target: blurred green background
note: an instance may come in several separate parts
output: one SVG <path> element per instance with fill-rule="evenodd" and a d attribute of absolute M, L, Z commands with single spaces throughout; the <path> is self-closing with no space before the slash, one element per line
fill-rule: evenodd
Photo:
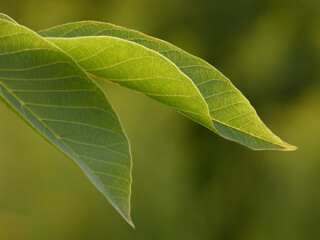
<path fill-rule="evenodd" d="M 1 103 L 0 112 L 0 240 L 45 240 L 158 239 L 280 240 L 320 239 L 320 46 L 320 0 L 314 0 L 222 0 L 164 0 L 160 1 L 140 0 L 27 0 L 0 0 L 0 10 L 24 25 L 37 30 L 72 21 L 83 20 L 100 20 L 135 29 L 168 41 L 208 61 L 229 77 L 251 102 L 265 123 L 277 134 L 285 140 L 300 147 L 296 152 L 255 152 L 221 138 L 165 106 L 125 89 L 101 83 L 118 112 L 131 143 L 134 163 L 133 174 L 132 217 L 137 230 L 130 227 L 91 184 L 72 162 L 45 141 Z"/>

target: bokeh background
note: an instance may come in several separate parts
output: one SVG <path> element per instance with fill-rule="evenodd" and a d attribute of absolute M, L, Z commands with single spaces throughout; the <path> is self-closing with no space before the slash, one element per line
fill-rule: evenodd
<path fill-rule="evenodd" d="M 279 240 L 320 239 L 320 23 L 320 0 L 314 0 L 163 0 L 159 1 L 141 0 L 27 0 L 0 0 L 0 10 L 24 25 L 37 30 L 72 21 L 83 20 L 100 20 L 135 29 L 168 41 L 208 61 L 229 77 L 251 102 L 265 123 L 277 134 L 285 140 L 300 147 L 296 152 L 255 152 L 221 138 L 163 105 L 125 89 L 101 83 L 119 114 L 131 143 L 134 163 L 133 173 L 132 217 L 137 229 L 132 230 L 72 162 L 45 141 L 1 103 L 0 108 L 0 240 L 45 240 L 160 239 Z"/>

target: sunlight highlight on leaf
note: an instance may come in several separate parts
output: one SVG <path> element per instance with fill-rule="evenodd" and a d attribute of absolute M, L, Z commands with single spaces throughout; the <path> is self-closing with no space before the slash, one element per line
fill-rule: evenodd
<path fill-rule="evenodd" d="M 125 80 L 128 68 L 133 67 L 129 62 L 123 67 L 118 57 L 123 57 L 122 52 L 118 50 L 113 52 L 113 56 L 119 65 L 111 69 L 103 71 L 90 71 L 90 66 L 95 64 L 101 66 L 99 68 L 108 67 L 110 53 L 107 53 L 103 46 L 108 46 L 110 39 L 117 38 L 124 46 L 122 50 L 128 47 L 134 43 L 140 46 L 136 51 L 144 52 L 145 47 L 155 54 L 163 56 L 172 64 L 172 68 L 176 68 L 181 70 L 162 76 L 164 78 L 172 78 L 181 80 L 188 77 L 201 94 L 207 105 L 212 123 L 209 124 L 198 121 L 188 113 L 182 112 L 186 115 L 222 136 L 230 140 L 235 141 L 248 147 L 254 150 L 282 150 L 286 151 L 295 150 L 296 147 L 286 143 L 270 131 L 260 119 L 254 109 L 246 98 L 242 95 L 240 91 L 233 86 L 229 79 L 208 63 L 166 42 L 146 35 L 136 31 L 105 23 L 90 21 L 86 21 L 61 25 L 41 32 L 40 34 L 63 49 L 70 50 L 70 45 L 74 43 L 74 48 L 80 50 L 68 52 L 76 59 L 82 59 L 80 53 L 87 52 L 86 54 L 92 57 L 86 59 L 86 62 L 78 62 L 82 67 L 95 76 L 111 81 L 145 94 L 145 90 L 140 90 L 140 85 L 144 84 L 144 88 L 150 91 L 159 91 L 160 95 L 165 90 L 161 88 L 165 81 L 158 79 L 158 84 L 154 84 L 153 74 L 151 66 L 157 61 L 153 59 L 149 61 L 149 64 L 144 64 L 138 61 L 145 68 L 150 67 L 143 72 L 131 73 L 130 79 L 139 79 L 142 74 L 145 81 L 142 83 L 129 86 Z M 206 112 L 201 110 L 200 103 L 197 114 L 202 117 L 206 117 Z M 177 91 L 177 96 L 187 88 L 182 85 Z M 167 104 L 176 107 L 179 111 L 179 105 L 174 106 L 176 99 L 172 100 Z M 97 46 L 93 42 L 98 40 L 104 42 Z M 114 79 L 114 74 L 122 80 Z M 171 85 L 174 86 L 174 81 L 171 81 Z M 180 76 L 182 71 L 184 77 Z M 105 35 L 105 39 L 100 37 Z M 127 55 L 127 59 L 131 58 Z"/>

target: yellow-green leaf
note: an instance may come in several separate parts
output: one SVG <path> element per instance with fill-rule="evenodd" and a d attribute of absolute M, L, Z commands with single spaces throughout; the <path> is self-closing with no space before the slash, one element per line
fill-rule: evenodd
<path fill-rule="evenodd" d="M 40 32 L 44 37 L 69 53 L 89 74 L 130 88 L 176 108 L 189 117 L 226 138 L 237 142 L 255 150 L 295 150 L 296 147 L 286 143 L 270 131 L 260 119 L 254 109 L 249 102 L 241 93 L 222 73 L 206 62 L 166 42 L 143 34 L 139 32 L 120 27 L 111 24 L 89 21 L 62 25 Z M 208 122 L 208 110 L 211 123 Z M 188 99 L 188 96 L 193 97 L 195 100 Z M 207 110 L 203 105 L 204 100 Z"/>

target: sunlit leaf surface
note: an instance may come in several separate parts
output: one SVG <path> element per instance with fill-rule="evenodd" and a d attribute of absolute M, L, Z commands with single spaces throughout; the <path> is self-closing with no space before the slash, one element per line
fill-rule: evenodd
<path fill-rule="evenodd" d="M 111 81 L 140 92 L 176 108 L 189 117 L 228 139 L 235 141 L 255 150 L 293 150 L 297 148 L 284 142 L 270 131 L 260 119 L 254 109 L 240 91 L 234 87 L 228 79 L 210 64 L 166 42 L 143 34 L 139 32 L 120 27 L 111 24 L 89 21 L 61 25 L 39 33 L 66 51 L 73 56 L 86 71 L 94 76 Z M 207 109 L 203 108 L 203 101 L 205 101 Z M 209 111 L 210 124 L 208 120 L 208 111 Z"/>

